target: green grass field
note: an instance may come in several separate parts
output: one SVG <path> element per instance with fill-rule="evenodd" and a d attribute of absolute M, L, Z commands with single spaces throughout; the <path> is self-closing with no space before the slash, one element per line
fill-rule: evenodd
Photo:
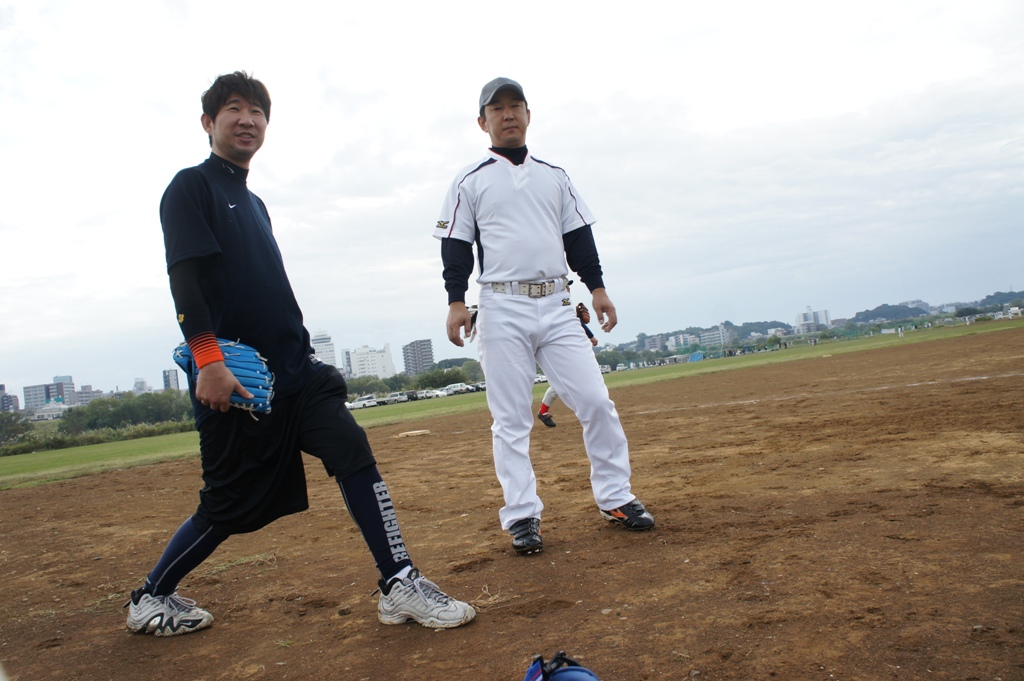
<path fill-rule="evenodd" d="M 99 472 L 149 464 L 166 460 L 198 455 L 198 433 L 188 432 L 142 439 L 4 457 L 0 457 L 0 490 L 40 484 Z M 908 332 L 901 338 L 895 335 L 879 335 L 851 341 L 823 342 L 817 345 L 699 362 L 616 372 L 604 376 L 610 389 L 703 374 L 851 352 L 866 351 L 903 344 L 937 340 L 1024 327 L 1024 321 L 1018 320 L 990 322 L 968 326 L 940 327 Z M 357 421 L 366 428 L 416 421 L 420 419 L 486 409 L 486 397 L 481 392 L 358 410 L 353 412 Z M 534 398 L 539 399 L 547 387 L 547 383 L 534 386 Z"/>

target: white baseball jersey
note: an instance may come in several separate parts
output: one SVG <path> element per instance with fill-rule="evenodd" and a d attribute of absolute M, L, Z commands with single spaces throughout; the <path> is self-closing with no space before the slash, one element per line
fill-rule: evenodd
<path fill-rule="evenodd" d="M 536 365 L 540 365 L 554 388 L 581 421 L 586 452 L 591 463 L 591 485 L 596 504 L 603 510 L 615 509 L 636 499 L 630 490 L 630 470 L 627 440 L 586 336 L 563 285 L 568 272 L 563 235 L 595 222 L 564 170 L 527 155 L 520 166 L 491 150 L 485 159 L 462 170 L 451 185 L 433 236 L 477 244 L 480 291 L 477 325 L 480 359 L 488 384 L 487 401 L 493 417 L 492 442 L 496 473 L 503 489 L 505 504 L 498 512 L 504 530 L 523 518 L 540 518 L 543 508 L 529 454 L 530 433 L 533 425 L 532 396 Z M 556 280 L 553 293 L 536 298 L 521 294 L 519 287 L 495 288 L 489 284 L 538 282 Z"/>
<path fill-rule="evenodd" d="M 564 170 L 527 155 L 522 165 L 516 165 L 497 153 L 490 151 L 486 158 L 462 170 L 454 180 L 446 197 L 434 235 L 437 239 L 450 238 L 478 244 L 478 262 L 483 266 L 477 282 L 483 284 L 502 282 L 526 282 L 552 280 L 568 275 L 562 235 L 595 222 L 594 218 Z"/>

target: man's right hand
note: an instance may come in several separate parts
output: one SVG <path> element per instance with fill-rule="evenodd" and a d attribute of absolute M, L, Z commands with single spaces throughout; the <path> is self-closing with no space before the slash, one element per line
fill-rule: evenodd
<path fill-rule="evenodd" d="M 465 344 L 462 338 L 468 338 L 472 330 L 472 314 L 463 302 L 456 301 L 450 304 L 446 327 L 449 340 L 455 345 L 463 348 Z M 463 333 L 460 337 L 460 328 Z"/>
<path fill-rule="evenodd" d="M 253 395 L 244 388 L 234 375 L 226 366 L 223 361 L 217 361 L 206 365 L 199 370 L 196 386 L 196 399 L 203 404 L 211 409 L 226 412 L 230 409 L 230 398 L 233 393 L 237 393 L 248 400 Z"/>

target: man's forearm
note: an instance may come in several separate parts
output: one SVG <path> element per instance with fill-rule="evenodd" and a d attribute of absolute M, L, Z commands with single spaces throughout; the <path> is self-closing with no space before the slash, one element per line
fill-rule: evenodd
<path fill-rule="evenodd" d="M 444 268 L 443 273 L 449 304 L 456 302 L 465 302 L 465 297 L 473 267 L 473 252 L 471 243 L 457 239 L 447 238 L 441 240 L 441 255 Z"/>
<path fill-rule="evenodd" d="M 563 235 L 563 245 L 569 267 L 576 273 L 591 292 L 604 287 L 602 268 L 592 230 L 588 224 Z"/>

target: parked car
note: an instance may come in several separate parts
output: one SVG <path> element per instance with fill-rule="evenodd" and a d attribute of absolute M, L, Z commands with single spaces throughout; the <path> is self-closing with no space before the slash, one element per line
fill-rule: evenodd
<path fill-rule="evenodd" d="M 466 384 L 461 382 L 457 383 L 450 384 L 443 389 L 447 395 L 461 394 L 471 392 L 470 387 Z"/>
<path fill-rule="evenodd" d="M 415 401 L 419 399 L 419 395 L 417 391 L 404 391 L 408 401 Z"/>
<path fill-rule="evenodd" d="M 626 365 L 622 363 L 619 363 L 616 367 L 616 371 L 625 371 L 626 369 Z"/>
<path fill-rule="evenodd" d="M 434 390 L 421 390 L 417 392 L 417 399 L 428 399 L 432 398 L 436 396 Z"/>
<path fill-rule="evenodd" d="M 436 397 L 445 397 L 449 396 L 445 389 L 436 389 L 432 391 L 435 398 Z"/>
<path fill-rule="evenodd" d="M 611 369 L 610 365 L 600 365 L 600 369 L 602 374 L 610 373 Z"/>
<path fill-rule="evenodd" d="M 538 374 L 535 378 L 535 383 L 546 383 L 548 380 L 544 374 Z"/>
<path fill-rule="evenodd" d="M 408 396 L 403 392 L 393 392 L 384 397 L 376 399 L 378 404 L 394 404 L 408 401 Z"/>
<path fill-rule="evenodd" d="M 480 382 L 473 385 L 476 391 L 481 392 L 487 391 L 486 390 L 486 383 L 484 382 Z"/>
<path fill-rule="evenodd" d="M 374 395 L 370 394 L 361 396 L 348 405 L 350 410 L 377 406 L 378 404 Z"/>

